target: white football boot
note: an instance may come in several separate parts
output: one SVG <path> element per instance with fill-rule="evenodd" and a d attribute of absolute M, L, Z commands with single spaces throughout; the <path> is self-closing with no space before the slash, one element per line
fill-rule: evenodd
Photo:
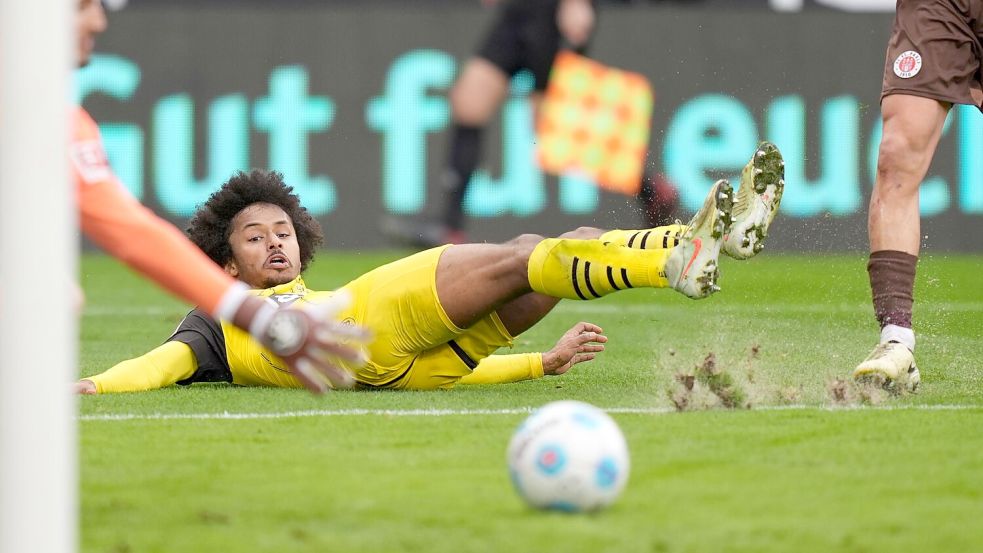
<path fill-rule="evenodd" d="M 736 196 L 733 211 L 733 225 L 730 231 L 724 238 L 723 251 L 731 257 L 743 260 L 754 256 L 763 249 L 768 230 L 778 211 L 784 187 L 784 162 L 778 148 L 772 143 L 762 142 L 742 172 L 740 186 Z"/>
<path fill-rule="evenodd" d="M 711 188 L 702 207 L 689 222 L 677 245 L 673 248 L 665 264 L 665 275 L 672 288 L 693 299 L 704 298 L 721 289 L 717 285 L 718 275 L 718 258 L 723 242 L 723 237 L 729 232 L 732 222 L 731 211 L 733 207 L 733 189 L 727 180 L 719 180 Z"/>
<path fill-rule="evenodd" d="M 912 351 L 902 344 L 897 342 L 886 342 L 878 345 L 866 359 L 855 368 L 853 376 L 857 381 L 873 382 L 888 388 L 901 386 L 909 392 L 915 392 L 920 384 L 920 373 L 916 365 Z"/>

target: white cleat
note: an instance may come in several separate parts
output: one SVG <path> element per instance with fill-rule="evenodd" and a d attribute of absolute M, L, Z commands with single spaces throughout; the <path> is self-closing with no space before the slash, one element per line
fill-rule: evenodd
<path fill-rule="evenodd" d="M 703 205 L 686 226 L 686 230 L 680 238 L 678 245 L 673 248 L 665 264 L 665 275 L 671 287 L 693 299 L 704 298 L 720 290 L 717 281 L 719 276 L 718 267 L 718 259 L 724 238 L 732 224 L 731 212 L 733 205 L 733 191 L 728 181 L 719 179 L 712 187 Z"/>
<path fill-rule="evenodd" d="M 733 227 L 724 239 L 723 249 L 726 254 L 736 259 L 747 259 L 754 256 L 763 249 L 769 226 L 776 216 L 780 203 L 784 186 L 784 162 L 780 152 L 774 144 L 763 141 L 742 171 L 740 187 L 736 195 L 733 213 Z"/>
<path fill-rule="evenodd" d="M 920 384 L 920 373 L 915 363 L 913 353 L 904 345 L 897 342 L 880 343 L 865 360 L 857 366 L 853 373 L 854 379 L 859 381 L 876 383 L 889 389 L 903 386 L 908 392 L 916 392 Z"/>

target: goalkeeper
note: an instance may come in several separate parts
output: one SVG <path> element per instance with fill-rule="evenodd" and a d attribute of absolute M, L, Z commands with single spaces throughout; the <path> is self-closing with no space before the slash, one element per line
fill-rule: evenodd
<path fill-rule="evenodd" d="M 763 143 L 744 169 L 736 202 L 729 182 L 717 181 L 691 222 L 638 231 L 605 230 L 583 227 L 554 239 L 525 234 L 503 244 L 447 245 L 427 250 L 374 269 L 333 292 L 310 291 L 301 277 L 321 239 L 320 228 L 276 172 L 255 171 L 235 175 L 197 211 L 188 228 L 192 240 L 225 271 L 277 305 L 303 309 L 344 293 L 354 300 L 337 316 L 347 324 L 372 330 L 375 339 L 366 346 L 367 364 L 349 367 L 359 388 L 448 389 L 456 384 L 507 382 L 564 373 L 574 364 L 592 359 L 607 340 L 598 326 L 579 322 L 546 354 L 491 355 L 541 320 L 563 298 L 586 300 L 634 287 L 672 288 L 692 298 L 704 298 L 719 290 L 717 260 L 721 251 L 741 260 L 757 254 L 780 202 L 784 164 L 775 146 Z M 243 331 L 193 310 L 164 344 L 141 357 L 121 363 L 103 373 L 78 381 L 78 393 L 104 393 L 154 389 L 175 383 L 220 382 L 257 386 L 300 387 L 281 361 Z"/>

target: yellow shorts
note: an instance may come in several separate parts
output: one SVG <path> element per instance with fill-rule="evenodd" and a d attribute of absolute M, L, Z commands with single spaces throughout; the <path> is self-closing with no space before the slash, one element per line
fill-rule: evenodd
<path fill-rule="evenodd" d="M 441 255 L 448 245 L 418 253 L 375 269 L 344 286 L 352 294 L 353 304 L 347 311 L 354 323 L 370 330 L 374 335 L 374 341 L 366 348 L 370 362 L 356 372 L 356 379 L 363 388 L 385 388 L 426 390 L 452 387 L 459 379 L 471 373 L 478 362 L 504 346 L 512 346 L 513 340 L 496 313 L 492 312 L 467 329 L 460 329 L 449 319 L 436 294 L 436 266 Z"/>

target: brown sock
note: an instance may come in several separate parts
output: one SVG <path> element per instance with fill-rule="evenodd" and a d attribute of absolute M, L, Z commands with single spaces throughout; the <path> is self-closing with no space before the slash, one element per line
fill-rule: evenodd
<path fill-rule="evenodd" d="M 907 328 L 912 328 L 913 290 L 918 257 L 904 252 L 892 250 L 871 252 L 867 267 L 872 291 L 875 315 L 882 328 L 888 325 L 895 325 Z"/>

